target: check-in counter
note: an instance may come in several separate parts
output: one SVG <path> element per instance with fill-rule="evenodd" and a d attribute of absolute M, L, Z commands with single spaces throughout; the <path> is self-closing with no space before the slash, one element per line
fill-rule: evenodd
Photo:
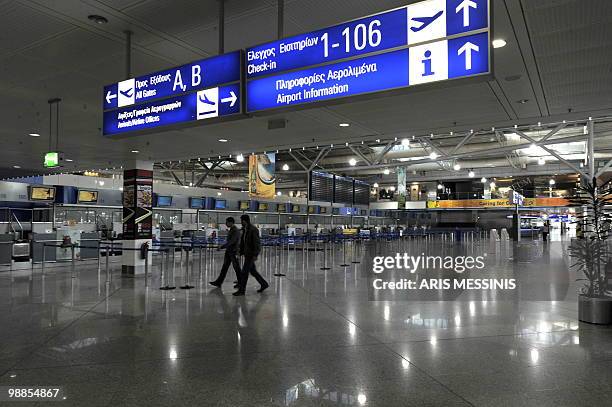
<path fill-rule="evenodd" d="M 12 265 L 12 253 L 14 240 L 15 238 L 13 234 L 0 234 L 0 265 Z"/>
<path fill-rule="evenodd" d="M 56 233 L 32 233 L 32 258 L 34 263 L 38 263 L 42 262 L 43 254 L 43 247 L 45 251 L 45 262 L 53 262 L 57 260 L 56 255 L 56 247 L 45 247 L 43 246 L 46 242 L 50 245 L 57 245 L 62 242 L 57 242 L 57 237 Z"/>

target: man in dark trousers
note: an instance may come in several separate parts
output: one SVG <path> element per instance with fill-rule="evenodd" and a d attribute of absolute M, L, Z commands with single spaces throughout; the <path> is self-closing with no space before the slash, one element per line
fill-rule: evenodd
<path fill-rule="evenodd" d="M 216 287 L 221 287 L 226 277 L 230 264 L 232 264 L 238 281 L 240 280 L 241 271 L 239 262 L 237 257 L 240 246 L 240 231 L 236 225 L 233 217 L 228 217 L 226 220 L 226 225 L 228 229 L 227 242 L 218 249 L 225 249 L 224 262 L 219 277 L 214 281 L 210 282 L 210 284 Z"/>
<path fill-rule="evenodd" d="M 249 215 L 241 215 L 242 233 L 240 243 L 240 254 L 244 256 L 244 262 L 238 284 L 238 291 L 233 294 L 235 296 L 243 296 L 245 293 L 249 274 L 251 274 L 257 281 L 260 285 L 259 294 L 269 287 L 269 285 L 265 279 L 257 272 L 255 262 L 261 250 L 259 231 L 255 226 L 251 224 Z"/>

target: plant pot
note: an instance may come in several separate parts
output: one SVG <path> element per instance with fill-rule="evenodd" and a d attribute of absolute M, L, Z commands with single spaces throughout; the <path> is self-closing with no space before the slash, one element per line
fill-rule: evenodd
<path fill-rule="evenodd" d="M 608 325 L 612 324 L 612 297 L 588 297 L 580 294 L 579 299 L 579 320 L 583 322 L 594 324 Z"/>

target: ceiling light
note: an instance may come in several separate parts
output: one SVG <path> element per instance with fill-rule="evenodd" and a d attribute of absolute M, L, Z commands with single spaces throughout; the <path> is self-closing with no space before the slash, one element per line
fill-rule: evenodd
<path fill-rule="evenodd" d="M 68 162 L 73 162 L 74 160 L 73 159 L 65 158 L 65 161 Z"/>
<path fill-rule="evenodd" d="M 410 140 L 406 138 L 402 139 L 401 143 L 404 148 L 409 149 L 410 147 Z"/>
<path fill-rule="evenodd" d="M 472 170 L 470 170 L 468 174 L 468 175 L 470 178 L 474 178 L 475 176 L 475 172 Z"/>
<path fill-rule="evenodd" d="M 104 24 L 108 23 L 108 19 L 102 16 L 98 15 L 89 15 L 88 18 L 89 20 L 94 22 L 97 24 Z"/>
<path fill-rule="evenodd" d="M 529 99 L 522 99 L 517 102 L 517 103 L 521 104 L 525 104 L 529 102 Z"/>
<path fill-rule="evenodd" d="M 222 194 L 223 193 L 219 192 L 218 191 L 217 196 L 222 196 Z"/>
<path fill-rule="evenodd" d="M 379 184 L 378 183 L 374 183 L 373 187 L 375 188 L 379 188 Z"/>
<path fill-rule="evenodd" d="M 549 185 L 553 186 L 554 184 L 555 186 L 556 182 L 554 179 L 550 179 L 549 181 Z"/>
<path fill-rule="evenodd" d="M 389 175 L 390 173 L 390 171 L 387 167 L 385 170 L 384 168 L 384 172 L 383 170 L 384 175 Z"/>
<path fill-rule="evenodd" d="M 282 168 L 283 171 L 289 171 L 290 168 L 288 164 L 284 164 Z"/>
<path fill-rule="evenodd" d="M 98 183 L 100 186 L 104 186 L 105 182 L 103 181 L 98 181 Z"/>
<path fill-rule="evenodd" d="M 491 182 L 490 184 L 490 188 L 493 189 L 497 188 L 496 187 L 496 183 L 495 182 Z"/>
<path fill-rule="evenodd" d="M 445 187 L 441 184 L 438 184 L 437 187 L 438 190 L 441 190 Z"/>
<path fill-rule="evenodd" d="M 432 152 L 433 153 L 430 153 L 429 157 L 431 158 L 429 159 L 436 160 L 438 158 L 438 154 L 434 152 Z"/>
<path fill-rule="evenodd" d="M 350 124 L 348 123 L 341 123 L 340 122 L 339 127 L 350 127 Z"/>
<path fill-rule="evenodd" d="M 131 150 L 131 153 L 135 153 L 136 154 L 140 152 L 139 150 Z"/>
<path fill-rule="evenodd" d="M 227 143 L 228 141 L 229 140 L 223 138 L 218 140 L 218 141 L 222 143 Z"/>
<path fill-rule="evenodd" d="M 503 39 L 496 39 L 492 41 L 492 44 L 493 48 L 501 48 L 506 46 L 507 44 L 507 42 Z"/>
<path fill-rule="evenodd" d="M 482 177 L 481 180 L 482 183 L 486 183 L 487 182 L 487 178 L 486 177 Z"/>
<path fill-rule="evenodd" d="M 349 161 L 349 165 L 352 166 L 356 166 L 357 164 L 357 162 L 355 158 L 351 158 Z"/>
<path fill-rule="evenodd" d="M 14 165 L 13 168 L 18 169 L 20 169 L 22 167 L 18 165 Z"/>
<path fill-rule="evenodd" d="M 32 137 L 39 137 L 42 136 L 38 133 L 29 133 L 28 135 Z"/>
<path fill-rule="evenodd" d="M 395 192 L 396 191 L 396 187 L 395 186 L 391 186 L 389 189 L 391 190 L 389 191 Z"/>
<path fill-rule="evenodd" d="M 237 162 L 244 162 L 245 158 L 244 158 L 243 154 L 239 154 L 236 158 Z"/>
<path fill-rule="evenodd" d="M 546 164 L 546 162 L 544 158 L 542 157 L 541 156 L 538 160 L 538 165 L 542 165 L 541 166 Z"/>
<path fill-rule="evenodd" d="M 277 196 L 281 196 L 282 194 L 281 190 L 280 192 L 279 190 L 277 193 Z"/>
<path fill-rule="evenodd" d="M 461 165 L 457 163 L 455 164 L 454 164 L 453 168 L 455 171 L 459 171 L 461 169 Z"/>

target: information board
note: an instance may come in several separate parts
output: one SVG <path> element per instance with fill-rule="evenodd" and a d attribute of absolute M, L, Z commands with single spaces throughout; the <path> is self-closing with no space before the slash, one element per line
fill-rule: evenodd
<path fill-rule="evenodd" d="M 330 174 L 322 172 L 312 171 L 310 176 L 309 197 L 309 201 L 324 202 L 332 202 L 333 198 L 334 176 Z"/>
<path fill-rule="evenodd" d="M 354 191 L 352 178 L 343 177 L 339 176 L 334 176 L 334 198 L 333 202 L 338 203 L 352 205 L 353 203 L 353 195 Z"/>
<path fill-rule="evenodd" d="M 356 180 L 354 182 L 354 205 L 369 205 L 370 201 L 370 185 L 362 181 Z"/>
<path fill-rule="evenodd" d="M 247 49 L 247 112 L 256 112 L 412 86 L 486 74 L 490 73 L 489 0 L 428 0 L 325 29 L 292 37 Z"/>
<path fill-rule="evenodd" d="M 242 51 L 237 51 L 201 60 L 174 68 L 119 82 L 105 87 L 104 94 L 103 135 L 110 136 L 159 128 L 172 125 L 192 124 L 242 113 L 241 70 Z"/>

